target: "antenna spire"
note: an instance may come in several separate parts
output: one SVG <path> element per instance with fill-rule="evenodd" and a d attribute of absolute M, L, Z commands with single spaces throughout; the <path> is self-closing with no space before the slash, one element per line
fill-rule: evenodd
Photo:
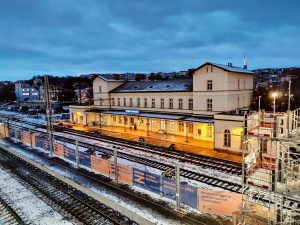
<path fill-rule="evenodd" d="M 247 62 L 245 54 L 244 55 L 244 63 L 243 68 L 246 69 L 247 69 Z"/>

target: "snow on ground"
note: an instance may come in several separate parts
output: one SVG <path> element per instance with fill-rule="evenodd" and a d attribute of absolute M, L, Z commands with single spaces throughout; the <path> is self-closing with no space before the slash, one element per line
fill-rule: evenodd
<path fill-rule="evenodd" d="M 199 174 L 208 175 L 214 178 L 220 179 L 238 184 L 241 184 L 242 181 L 241 176 L 231 174 L 210 168 L 205 168 L 201 166 L 198 166 L 192 163 L 184 162 L 180 162 L 176 159 L 158 155 L 154 153 L 151 153 L 143 151 L 143 147 L 139 147 L 141 150 L 134 149 L 127 147 L 121 147 L 118 151 L 129 155 L 142 157 L 144 158 L 148 158 L 154 161 L 163 163 L 172 166 L 179 164 L 181 168 L 189 171 L 195 172 Z M 76 139 L 80 142 L 89 144 L 94 145 L 108 149 L 113 150 L 118 144 L 114 144 L 102 141 L 94 140 L 90 138 L 86 138 L 78 136 L 74 134 L 70 134 L 58 132 L 55 132 L 55 136 L 56 135 L 74 140 Z M 136 163 L 123 159 L 118 159 L 119 163 L 131 166 L 137 168 L 144 169 L 150 172 L 160 175 L 163 171 Z M 224 189 L 216 187 L 197 181 L 186 178 L 181 179 L 186 182 L 190 185 L 201 188 L 206 188 L 216 190 L 224 190 Z M 44 124 L 47 123 L 43 120 L 28 118 L 24 117 L 24 121 L 32 122 L 40 124 Z M 33 126 L 22 123 L 22 127 L 34 128 Z M 44 132 L 47 130 L 39 128 L 37 130 Z M 4 112 L 8 111 L 0 111 L 0 114 Z M 81 149 L 78 150 L 82 151 Z"/>
<path fill-rule="evenodd" d="M 74 224 L 64 219 L 64 217 L 36 196 L 30 191 L 26 189 L 26 188 L 7 172 L 0 167 L 0 186 L 1 194 L 7 197 L 12 204 L 14 209 L 18 209 L 18 213 L 19 212 L 33 225 L 46 225 L 44 224 L 53 225 L 51 224 L 60 225 L 69 225 Z"/>
<path fill-rule="evenodd" d="M 109 188 L 101 185 L 97 184 L 91 180 L 93 178 L 87 178 L 74 171 L 55 164 L 52 162 L 40 158 L 29 151 L 25 149 L 18 147 L 12 145 L 0 139 L 0 143 L 5 146 L 6 146 L 27 158 L 28 158 L 66 177 L 83 186 L 88 188 L 92 191 L 128 209 L 136 214 L 141 216 L 158 225 L 184 225 L 184 223 L 169 218 L 164 215 L 162 215 L 156 211 L 142 204 L 131 200 L 130 198 L 119 195 Z M 153 197 L 158 199 L 161 197 L 150 192 L 146 192 Z M 144 189 L 136 188 L 140 191 Z M 174 208 L 175 206 L 173 201 Z"/>

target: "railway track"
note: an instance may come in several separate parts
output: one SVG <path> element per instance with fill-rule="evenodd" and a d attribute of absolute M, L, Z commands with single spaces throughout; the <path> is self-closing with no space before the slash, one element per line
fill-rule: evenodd
<path fill-rule="evenodd" d="M 0 153 L 1 157 L 0 162 L 2 166 L 11 171 L 30 187 L 31 190 L 34 190 L 35 194 L 41 198 L 45 198 L 60 209 L 61 209 L 64 215 L 71 215 L 71 219 L 74 218 L 83 224 L 92 225 L 136 225 L 136 223 L 128 218 L 77 190 L 69 186 L 65 183 L 31 165 L 19 158 L 9 153 L 2 149 L 0 149 Z"/>
<path fill-rule="evenodd" d="M 204 183 L 210 184 L 214 186 L 219 186 L 223 184 L 223 188 L 234 192 L 238 192 L 241 193 L 241 186 L 239 185 L 230 184 L 222 183 L 225 181 L 220 180 L 220 182 L 214 178 L 207 177 L 197 174 L 190 174 L 190 171 L 183 171 L 185 170 L 181 171 L 181 176 L 188 177 L 192 177 L 191 179 L 202 181 Z M 291 210 L 295 210 L 300 213 L 300 202 L 296 199 L 288 197 L 284 199 L 284 209 Z M 170 167 L 156 162 L 150 163 L 148 158 L 145 162 L 139 162 L 143 164 L 148 164 L 153 167 L 163 170 L 170 168 Z M 87 147 L 92 147 L 104 154 L 111 153 L 111 150 L 105 149 L 85 143 L 80 143 L 80 146 Z M 267 193 L 266 195 L 256 195 L 253 200 L 255 200 L 262 203 L 265 202 L 270 202 L 270 198 L 269 200 Z M 127 159 L 127 156 L 120 153 L 119 152 L 119 157 Z M 45 127 L 41 125 L 38 125 L 39 128 L 43 128 L 44 129 Z M 129 160 L 133 161 L 133 157 L 128 159 Z M 70 141 L 74 142 L 74 140 L 68 139 L 68 141 Z M 30 125 L 34 126 L 37 124 L 32 124 Z M 62 138 L 63 141 L 67 138 Z M 232 190 L 236 188 L 236 191 Z M 228 185 L 227 187 L 225 186 Z"/>
<path fill-rule="evenodd" d="M 182 162 L 187 162 L 205 168 L 210 168 L 231 174 L 242 175 L 242 164 L 229 161 L 196 154 L 180 151 L 173 150 L 169 150 L 164 147 L 160 147 L 143 143 L 139 143 L 134 141 L 126 140 L 109 136 L 105 136 L 85 131 L 81 131 L 67 128 L 63 128 L 63 133 L 74 135 L 74 132 L 78 137 L 89 138 L 93 138 L 93 140 L 101 141 L 112 144 L 122 147 L 130 148 L 141 152 L 145 152 L 158 155 L 164 157 L 169 158 L 173 158 Z"/>
<path fill-rule="evenodd" d="M 7 225 L 30 225 L 25 220 L 21 218 L 17 212 L 10 206 L 8 202 L 10 200 L 6 199 L 1 193 L 0 198 L 0 224 Z"/>
<path fill-rule="evenodd" d="M 198 171 L 200 172 L 195 172 L 184 169 L 180 169 L 180 175 L 185 178 L 207 184 L 211 186 L 218 187 L 232 192 L 241 193 L 242 189 L 242 184 L 228 180 L 218 176 L 212 176 L 204 172 Z M 169 170 L 174 168 L 174 166 L 152 160 L 148 158 L 138 156 L 122 152 L 118 152 L 118 157 L 133 162 L 141 164 L 164 171 Z M 79 146 L 91 149 L 93 149 L 99 153 L 104 154 L 113 154 L 113 150 L 106 148 L 87 143 L 79 142 Z M 60 135 L 55 134 L 55 139 L 58 140 L 74 144 L 74 139 L 58 136 Z M 24 122 L 23 123 L 31 126 L 35 126 L 36 128 L 40 128 L 45 129 L 45 126 L 39 124 Z M 114 148 L 120 148 L 121 146 L 116 143 Z M 214 169 L 214 165 L 208 168 Z M 39 130 L 35 130 L 38 132 L 43 132 Z M 21 126 L 16 124 L 12 125 Z M 46 134 L 45 130 L 43 134 Z M 230 175 L 233 173 L 227 173 Z M 19 122 L 21 121 L 16 121 Z"/>
<path fill-rule="evenodd" d="M 53 127 L 56 131 L 72 135 L 76 134 L 77 136 L 85 138 L 91 138 L 94 140 L 103 141 L 117 146 L 129 148 L 142 152 L 152 153 L 160 156 L 169 158 L 173 158 L 182 162 L 187 162 L 205 168 L 210 168 L 231 174 L 242 175 L 242 164 L 238 162 L 233 162 L 228 160 L 196 154 L 182 151 L 178 150 L 170 150 L 165 147 L 153 145 L 145 143 L 141 143 L 134 141 L 105 135 L 101 135 L 94 133 L 72 129 L 65 127 L 56 126 Z M 46 125 L 23 121 L 23 123 L 40 128 L 46 129 Z M 21 119 L 13 119 L 16 121 L 21 122 Z"/>

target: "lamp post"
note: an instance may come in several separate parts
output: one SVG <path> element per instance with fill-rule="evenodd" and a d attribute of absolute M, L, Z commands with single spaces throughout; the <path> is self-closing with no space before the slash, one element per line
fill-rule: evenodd
<path fill-rule="evenodd" d="M 273 117 L 275 116 L 276 108 L 275 110 L 276 106 L 276 102 L 277 92 L 273 92 L 272 94 L 273 100 Z"/>

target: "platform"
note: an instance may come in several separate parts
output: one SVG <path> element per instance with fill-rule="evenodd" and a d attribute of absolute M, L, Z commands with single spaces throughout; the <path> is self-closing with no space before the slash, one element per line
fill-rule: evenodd
<path fill-rule="evenodd" d="M 101 128 L 98 126 L 85 126 L 69 123 L 65 124 L 71 125 L 74 129 L 78 130 L 91 131 L 101 130 L 104 135 L 116 137 L 131 140 L 138 141 L 139 138 L 142 137 L 144 138 L 146 143 L 165 147 L 169 147 L 171 143 L 172 144 L 176 144 L 178 150 L 180 150 L 193 153 L 212 157 L 224 159 L 237 162 L 242 162 L 242 156 L 232 153 L 226 152 L 222 152 L 214 150 L 213 142 L 198 140 L 192 138 L 188 138 L 188 142 L 186 142 L 186 137 L 177 135 L 169 134 L 162 134 L 154 132 L 149 132 L 149 135 L 147 135 L 147 131 L 130 129 L 126 128 L 126 132 L 123 127 L 102 126 Z"/>

